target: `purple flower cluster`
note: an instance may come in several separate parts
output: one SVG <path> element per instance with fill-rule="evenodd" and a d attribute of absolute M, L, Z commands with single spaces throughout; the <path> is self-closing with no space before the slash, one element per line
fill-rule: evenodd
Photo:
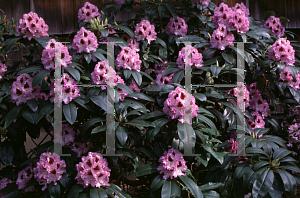
<path fill-rule="evenodd" d="M 195 103 L 195 98 L 185 90 L 179 87 L 176 87 L 176 89 L 169 93 L 168 98 L 166 99 L 164 103 L 163 112 L 168 115 L 173 119 L 179 118 L 179 123 L 180 121 L 183 125 L 185 123 L 192 124 L 192 118 L 197 116 L 198 107 Z"/>
<path fill-rule="evenodd" d="M 228 28 L 236 30 L 240 33 L 246 33 L 249 29 L 249 22 L 248 18 L 249 14 L 249 10 L 247 9 L 243 3 L 239 4 L 237 3 L 233 8 L 229 8 L 228 5 L 222 2 L 219 6 L 220 7 L 215 8 L 214 15 L 212 19 L 214 26 L 219 26 L 217 25 L 223 24 Z"/>
<path fill-rule="evenodd" d="M 288 139 L 288 143 L 287 146 L 289 147 L 293 147 L 296 143 L 298 151 L 300 148 L 300 125 L 299 123 L 295 123 L 291 125 L 290 125 L 288 129 L 289 133 Z"/>
<path fill-rule="evenodd" d="M 64 146 L 68 144 L 69 143 L 70 143 L 74 142 L 76 133 L 70 125 L 71 124 L 66 123 L 64 124 L 62 124 L 62 142 L 59 142 L 57 141 L 58 137 L 57 138 L 58 134 L 56 133 L 54 133 L 54 138 L 53 142 L 56 143 L 62 144 L 62 146 Z"/>
<path fill-rule="evenodd" d="M 0 81 L 2 78 L 3 73 L 7 71 L 7 66 L 0 61 Z"/>
<path fill-rule="evenodd" d="M 171 18 L 170 18 L 169 22 L 166 27 L 166 33 L 170 35 L 171 34 L 175 34 L 177 36 L 185 36 L 187 33 L 188 26 L 183 18 L 177 17 L 176 21 L 173 17 Z"/>
<path fill-rule="evenodd" d="M 187 169 L 186 163 L 181 153 L 173 148 L 172 148 L 168 150 L 168 152 L 165 151 L 163 156 L 160 157 L 159 162 L 162 163 L 157 169 L 160 173 L 161 174 L 163 174 L 163 179 L 165 179 L 165 180 L 169 178 L 171 179 L 176 178 L 179 176 L 181 176 L 185 175 L 184 171 L 188 170 Z"/>
<path fill-rule="evenodd" d="M 98 9 L 97 6 L 94 5 L 88 2 L 85 2 L 84 6 L 83 7 L 79 9 L 78 14 L 78 22 L 82 21 L 85 22 L 90 22 L 90 19 L 93 19 L 97 17 L 98 17 L 100 21 L 101 20 L 101 16 L 99 12 L 98 13 Z"/>
<path fill-rule="evenodd" d="M 128 46 L 138 52 L 140 51 L 139 46 L 139 44 L 136 38 L 132 39 L 128 34 L 123 34 L 121 37 L 123 40 L 127 42 Z"/>
<path fill-rule="evenodd" d="M 248 124 L 251 132 L 253 135 L 253 130 L 256 128 L 265 128 L 265 123 L 263 119 L 263 118 L 259 112 L 255 111 L 251 112 L 251 114 L 254 118 L 254 122 L 248 118 L 246 118 Z M 263 136 L 264 135 L 260 135 L 256 138 L 259 138 Z"/>
<path fill-rule="evenodd" d="M 13 181 L 12 180 L 7 178 L 2 178 L 4 179 L 0 180 L 0 190 L 6 187 L 9 183 L 13 183 Z M 0 198 L 4 198 L 8 193 L 0 193 Z"/>
<path fill-rule="evenodd" d="M 161 63 L 156 63 L 155 66 L 155 70 L 153 70 L 156 74 L 156 80 L 157 78 L 156 84 L 164 86 L 165 85 L 172 85 L 173 81 L 173 77 L 175 73 L 172 73 L 168 75 L 163 76 L 162 74 L 165 69 L 169 67 L 167 66 L 162 67 L 162 65 L 166 64 L 168 62 L 166 61 L 165 61 Z"/>
<path fill-rule="evenodd" d="M 47 32 L 49 28 L 42 17 L 38 17 L 37 13 L 31 12 L 27 14 L 24 14 L 22 19 L 19 20 L 19 24 L 20 24 L 17 28 L 18 36 L 23 36 L 23 38 L 28 38 L 28 40 L 31 40 L 32 38 L 36 38 L 48 36 Z"/>
<path fill-rule="evenodd" d="M 210 44 L 211 44 L 211 48 L 216 48 L 221 50 L 225 50 L 225 47 L 230 46 L 234 46 L 233 42 L 235 38 L 234 39 L 234 35 L 231 32 L 227 30 L 227 27 L 223 24 L 221 24 L 213 33 L 211 37 Z"/>
<path fill-rule="evenodd" d="M 269 29 L 269 33 L 273 35 L 274 36 L 279 38 L 284 36 L 285 28 L 281 23 L 280 19 L 274 16 L 270 16 L 265 22 L 262 27 L 267 28 L 265 29 Z"/>
<path fill-rule="evenodd" d="M 93 147 L 93 143 L 91 142 L 86 143 L 78 142 L 73 142 L 71 145 L 71 150 L 75 152 L 77 155 L 77 157 L 80 157 L 87 152 Z"/>
<path fill-rule="evenodd" d="M 112 80 L 109 84 L 108 81 L 108 79 L 115 79 L 116 77 L 116 73 L 114 69 L 108 65 L 106 61 L 101 61 L 96 64 L 94 70 L 91 74 L 92 79 L 95 84 L 106 84 L 111 88 L 112 88 L 116 85 L 114 81 L 116 80 Z M 100 87 L 102 88 L 100 89 L 105 90 L 106 88 L 106 86 L 105 85 Z"/>
<path fill-rule="evenodd" d="M 250 105 L 249 102 L 249 92 L 247 88 L 244 84 L 243 82 L 237 82 L 238 86 L 237 87 L 230 90 L 225 93 L 227 94 L 231 94 L 237 97 L 237 101 L 233 99 L 228 99 L 226 100 L 235 104 L 244 112 L 243 106 L 243 102 L 245 104 L 245 108 L 246 108 Z M 243 99 L 242 103 L 238 98 L 238 97 L 242 97 Z"/>
<path fill-rule="evenodd" d="M 61 66 L 66 67 L 72 62 L 72 56 L 69 55 L 68 48 L 59 42 L 57 42 L 53 39 L 50 39 L 48 43 L 42 53 L 42 57 L 41 60 L 44 65 L 45 69 L 49 69 L 47 70 L 54 69 L 55 67 L 55 51 L 58 49 L 55 49 L 56 42 L 61 51 Z"/>
<path fill-rule="evenodd" d="M 78 182 L 78 184 L 80 184 L 86 187 L 90 186 L 99 188 L 102 186 L 110 186 L 109 182 L 110 172 L 111 171 L 108 167 L 108 163 L 107 163 L 106 159 L 103 158 L 101 154 L 92 152 L 89 152 L 87 156 L 84 156 L 81 158 L 83 162 L 79 162 L 79 164 L 76 164 L 76 166 L 78 173 L 76 177 L 75 178 Z"/>
<path fill-rule="evenodd" d="M 41 88 L 39 85 L 36 85 L 36 87 L 32 88 L 32 84 L 33 78 L 31 77 L 27 74 L 20 74 L 22 75 L 18 76 L 16 81 L 14 82 L 13 82 L 11 90 L 11 99 L 15 102 L 18 107 L 21 102 L 26 103 L 27 100 L 36 99 L 37 101 L 40 97 L 41 98 L 40 92 Z"/>
<path fill-rule="evenodd" d="M 210 0 L 191 0 L 192 3 L 196 4 L 200 4 L 205 6 L 209 6 Z"/>
<path fill-rule="evenodd" d="M 147 39 L 149 44 L 152 42 L 150 41 L 156 40 L 157 34 L 155 31 L 155 26 L 150 24 L 150 21 L 148 20 L 142 20 L 141 22 L 136 25 L 136 28 L 134 33 L 136 34 L 137 41 L 139 41 Z"/>
<path fill-rule="evenodd" d="M 54 185 L 57 185 L 57 181 L 58 181 L 62 178 L 62 174 L 67 172 L 66 171 L 66 164 L 64 160 L 61 160 L 59 155 L 55 153 L 53 153 L 47 152 L 49 153 L 44 153 L 40 156 L 40 160 L 37 162 L 37 166 L 33 169 L 34 174 L 34 178 L 36 178 L 40 185 L 44 185 L 42 188 L 43 192 L 47 187 L 47 184 L 49 184 L 54 181 Z"/>
<path fill-rule="evenodd" d="M 94 52 L 96 51 L 98 46 L 97 39 L 97 38 L 94 33 L 88 30 L 87 30 L 83 27 L 81 27 L 81 28 L 74 37 L 72 46 L 75 51 L 76 49 L 77 53 L 87 52 L 86 53 Z"/>
<path fill-rule="evenodd" d="M 290 41 L 284 38 L 279 38 L 271 47 L 270 51 L 269 52 L 269 59 L 271 59 L 275 61 L 279 61 L 281 63 L 288 65 L 293 66 L 295 62 L 295 51 L 291 45 L 290 46 Z"/>
<path fill-rule="evenodd" d="M 140 58 L 138 53 L 133 49 L 129 47 L 123 47 L 121 52 L 118 55 L 115 62 L 116 62 L 116 69 L 119 69 L 124 68 L 122 69 L 137 70 L 139 73 L 140 71 L 142 61 L 138 58 Z"/>
<path fill-rule="evenodd" d="M 297 74 L 295 75 L 296 81 L 297 82 L 293 81 L 293 78 L 288 67 L 284 67 L 286 68 L 280 73 L 280 80 L 281 80 L 287 83 L 287 86 L 293 87 L 295 90 L 300 89 L 300 74 L 297 70 Z"/>
<path fill-rule="evenodd" d="M 17 186 L 18 184 L 18 189 L 20 189 L 20 190 L 25 188 L 27 183 L 33 176 L 32 171 L 33 173 L 33 169 L 31 164 L 29 165 L 24 169 L 18 173 L 18 177 L 16 181 Z"/>
<path fill-rule="evenodd" d="M 202 54 L 198 52 L 198 50 L 190 45 L 186 45 L 188 46 L 182 48 L 178 55 L 176 62 L 178 66 L 178 68 L 183 69 L 185 68 L 185 63 L 186 61 L 191 64 L 188 65 L 190 66 L 194 66 L 197 68 L 202 67 L 203 65 Z M 186 55 L 186 51 L 187 49 L 187 53 Z"/>
<path fill-rule="evenodd" d="M 270 111 L 268 102 L 262 98 L 261 93 L 260 91 L 256 89 L 256 83 L 252 83 L 250 86 L 250 94 L 251 96 L 249 104 L 250 104 L 249 108 L 257 112 L 260 112 L 263 119 L 269 115 Z"/>

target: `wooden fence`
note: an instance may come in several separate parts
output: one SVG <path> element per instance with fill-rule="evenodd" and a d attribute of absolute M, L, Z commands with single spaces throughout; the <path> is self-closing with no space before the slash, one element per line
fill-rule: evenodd
<path fill-rule="evenodd" d="M 48 34 L 67 34 L 78 30 L 78 19 L 77 17 L 78 11 L 84 4 L 87 1 L 97 6 L 100 10 L 104 8 L 104 6 L 108 4 L 108 0 L 0 0 L 0 8 L 4 11 L 8 18 L 13 17 L 19 21 L 23 14 L 32 11 L 36 12 L 39 16 L 43 17 L 49 28 Z M 296 29 L 300 28 L 300 0 L 227 0 L 226 2 L 229 6 L 233 6 L 237 3 L 242 2 L 250 9 L 251 16 L 256 19 L 263 19 L 265 12 L 271 10 L 275 11 L 277 17 L 282 16 L 286 17 L 291 20 L 286 26 L 286 28 L 291 28 Z M 128 18 L 128 14 L 125 12 L 117 14 L 116 20 L 118 21 L 123 20 Z M 211 0 L 217 5 L 224 1 L 221 0 Z"/>

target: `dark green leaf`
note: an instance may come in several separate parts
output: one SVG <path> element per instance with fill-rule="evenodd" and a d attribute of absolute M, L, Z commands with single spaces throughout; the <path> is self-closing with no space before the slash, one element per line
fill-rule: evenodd
<path fill-rule="evenodd" d="M 215 183 L 209 182 L 209 183 L 199 186 L 199 188 L 201 191 L 205 191 L 215 189 L 221 187 L 219 186 L 224 186 L 224 184 L 219 182 L 220 183 Z"/>
<path fill-rule="evenodd" d="M 181 180 L 187 187 L 195 197 L 199 198 L 203 198 L 203 195 L 200 189 L 195 182 L 186 176 L 179 176 L 179 177 Z"/>
<path fill-rule="evenodd" d="M 256 180 L 255 181 L 253 185 L 252 192 L 252 196 L 257 198 L 259 197 L 263 198 L 269 191 L 273 183 L 274 179 L 274 174 L 272 170 L 266 169 L 263 174 Z"/>
<path fill-rule="evenodd" d="M 11 142 L 5 141 L 3 142 L 1 142 L 0 147 L 0 158 L 4 165 L 8 166 L 9 164 L 10 166 L 11 160 L 12 162 L 14 156 L 14 152 Z"/>
<path fill-rule="evenodd" d="M 74 185 L 71 189 L 69 193 L 68 198 L 77 198 L 80 192 L 82 192 L 84 189 L 85 188 L 81 185 L 75 184 L 77 185 Z"/>
<path fill-rule="evenodd" d="M 132 75 L 134 79 L 138 86 L 140 86 L 142 82 L 142 77 L 140 73 L 138 71 L 134 70 L 132 71 Z"/>
<path fill-rule="evenodd" d="M 49 194 L 51 198 L 60 198 L 61 196 L 60 186 L 59 184 L 55 185 L 54 184 L 52 181 L 48 186 L 48 188 Z"/>
<path fill-rule="evenodd" d="M 131 171 L 131 175 L 135 176 L 133 177 L 138 177 L 150 174 L 157 172 L 157 166 L 153 164 L 146 164 L 138 166 L 135 170 Z"/>
<path fill-rule="evenodd" d="M 183 79 L 184 75 L 184 70 L 180 70 L 178 71 L 177 71 L 173 77 L 173 81 L 174 83 L 178 83 Z"/>
<path fill-rule="evenodd" d="M 71 67 L 64 67 L 65 70 L 70 74 L 71 74 L 71 75 L 76 81 L 80 81 L 80 74 L 78 70 Z"/>
<path fill-rule="evenodd" d="M 161 175 L 157 175 L 159 176 L 156 176 L 152 182 L 151 187 L 151 191 L 154 191 L 160 188 L 163 184 L 165 180 L 163 179 Z"/>
<path fill-rule="evenodd" d="M 75 121 L 77 117 L 77 109 L 75 104 L 71 102 L 72 103 L 66 104 L 64 104 L 63 107 L 63 112 L 66 119 L 72 126 Z"/>
<path fill-rule="evenodd" d="M 133 91 L 131 90 L 132 89 L 127 86 L 123 84 L 118 83 L 117 86 L 119 88 L 123 90 L 129 94 L 129 95 L 133 95 Z"/>
<path fill-rule="evenodd" d="M 275 16 L 275 12 L 273 11 L 267 11 L 266 13 L 265 11 L 264 20 L 265 21 L 271 16 Z"/>
<path fill-rule="evenodd" d="M 277 169 L 277 171 L 282 179 L 282 181 L 284 185 L 284 189 L 288 192 L 294 195 L 298 194 L 297 193 L 297 184 L 295 178 L 289 173 L 283 170 L 279 169 Z"/>
<path fill-rule="evenodd" d="M 94 188 L 90 189 L 90 198 L 106 198 L 107 196 L 107 194 L 104 189 L 100 188 Z"/>
<path fill-rule="evenodd" d="M 166 44 L 163 40 L 158 37 L 156 39 L 156 43 L 157 43 L 163 46 L 163 47 L 167 49 L 167 45 Z"/>
<path fill-rule="evenodd" d="M 32 82 L 32 86 L 33 88 L 40 83 L 41 83 L 41 81 L 51 72 L 48 70 L 40 70 L 39 73 L 37 73 L 34 77 Z"/>
<path fill-rule="evenodd" d="M 15 120 L 18 115 L 18 114 L 22 107 L 20 106 L 15 106 L 12 110 L 7 113 L 5 121 L 4 128 L 8 128 L 8 125 L 9 127 L 11 123 Z"/>
<path fill-rule="evenodd" d="M 116 130 L 116 135 L 122 146 L 126 143 L 128 137 L 128 133 L 126 128 L 121 126 L 118 126 Z"/>
<path fill-rule="evenodd" d="M 289 21 L 290 20 L 286 18 L 286 17 L 280 16 L 282 17 L 279 17 L 281 23 L 284 27 Z"/>
<path fill-rule="evenodd" d="M 229 53 L 221 52 L 222 57 L 226 60 L 224 61 L 226 61 L 231 64 L 232 64 L 234 60 L 234 56 L 233 55 Z"/>
<path fill-rule="evenodd" d="M 17 75 L 18 76 L 25 73 L 30 73 L 38 71 L 45 69 L 44 68 L 40 66 L 31 66 L 33 67 L 26 68 L 18 72 Z"/>
<path fill-rule="evenodd" d="M 160 130 L 164 124 L 165 124 L 170 120 L 165 118 L 161 118 L 157 120 L 155 120 L 152 124 L 156 127 L 153 129 L 148 130 L 146 134 L 147 138 L 146 138 L 148 142 L 150 142 Z"/>

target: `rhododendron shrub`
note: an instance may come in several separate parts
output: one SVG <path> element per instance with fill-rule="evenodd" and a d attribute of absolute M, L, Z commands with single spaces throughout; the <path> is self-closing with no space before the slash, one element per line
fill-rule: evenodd
<path fill-rule="evenodd" d="M 149 197 L 154 198 L 185 197 L 250 197 L 257 198 L 296 195 L 299 182 L 300 114 L 300 79 L 298 43 L 289 39 L 290 32 L 285 30 L 286 18 L 275 16 L 275 12 L 266 12 L 264 20 L 257 20 L 250 17 L 251 11 L 243 2 L 230 6 L 224 2 L 216 5 L 210 0 L 165 1 L 144 1 L 144 5 L 132 0 L 115 0 L 102 7 L 84 1 L 75 12 L 78 19 L 78 28 L 68 35 L 48 35 L 49 28 L 42 17 L 32 12 L 23 14 L 18 26 L 14 19 L 12 24 L 1 18 L 0 29 L 0 140 L 0 197 L 52 197 L 56 198 L 79 197 Z M 128 13 L 129 20 L 115 21 L 119 12 Z"/>

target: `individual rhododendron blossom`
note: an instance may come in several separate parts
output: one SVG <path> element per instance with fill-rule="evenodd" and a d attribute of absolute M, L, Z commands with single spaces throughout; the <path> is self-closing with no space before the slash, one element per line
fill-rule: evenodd
<path fill-rule="evenodd" d="M 297 74 L 295 75 L 296 81 L 296 82 L 294 81 L 292 76 L 288 67 L 284 67 L 286 68 L 280 73 L 280 80 L 281 80 L 287 83 L 287 86 L 289 86 L 293 88 L 294 88 L 294 90 L 300 89 L 300 74 L 297 70 Z"/>
<path fill-rule="evenodd" d="M 157 75 L 156 80 L 157 78 L 156 84 L 164 86 L 165 85 L 172 85 L 173 83 L 173 79 L 174 73 L 171 73 L 173 74 L 163 76 L 162 73 L 158 74 Z"/>
<path fill-rule="evenodd" d="M 16 81 L 14 82 L 13 82 L 11 90 L 11 99 L 15 102 L 18 107 L 20 103 L 26 103 L 27 100 L 36 99 L 37 101 L 40 97 L 40 93 L 41 87 L 38 85 L 35 86 L 37 87 L 32 88 L 32 84 L 33 78 L 27 74 L 20 74 L 22 75 L 18 76 Z"/>
<path fill-rule="evenodd" d="M 176 87 L 176 89 L 169 93 L 168 97 L 165 101 L 164 103 L 163 112 L 168 115 L 173 119 L 179 118 L 179 123 L 180 121 L 183 125 L 185 123 L 192 124 L 192 118 L 196 117 L 197 115 L 198 107 L 195 102 L 195 98 L 185 90 L 179 87 Z"/>
<path fill-rule="evenodd" d="M 269 59 L 271 59 L 275 61 L 279 61 L 281 63 L 288 65 L 293 66 L 295 62 L 295 51 L 291 45 L 290 46 L 290 41 L 284 38 L 279 38 L 271 47 L 270 51 L 269 52 Z"/>
<path fill-rule="evenodd" d="M 24 169 L 18 173 L 18 178 L 17 176 L 16 184 L 18 185 L 18 189 L 24 189 L 26 187 L 27 183 L 33 176 L 32 171 L 33 173 L 33 169 L 31 164 L 29 165 Z"/>
<path fill-rule="evenodd" d="M 240 33 L 246 33 L 249 29 L 249 22 L 248 18 L 245 14 L 245 12 L 240 9 L 235 10 L 237 11 L 232 12 L 228 19 L 227 24 L 227 26 L 231 29 L 235 29 Z"/>
<path fill-rule="evenodd" d="M 152 42 L 150 41 L 156 40 L 157 34 L 155 31 L 155 26 L 150 24 L 150 21 L 148 20 L 142 20 L 141 22 L 136 25 L 135 32 L 134 32 L 136 35 L 137 41 L 141 41 L 147 39 L 149 44 Z"/>
<path fill-rule="evenodd" d="M 279 38 L 284 36 L 285 28 L 281 23 L 280 19 L 274 16 L 270 16 L 265 22 L 262 27 L 267 28 L 265 29 L 269 29 L 269 34 L 273 34 L 272 35 Z"/>
<path fill-rule="evenodd" d="M 9 183 L 13 183 L 13 181 L 12 180 L 7 178 L 2 178 L 4 179 L 0 180 L 0 190 L 1 190 L 6 187 Z M 0 193 L 0 198 L 3 198 L 8 194 L 10 193 Z"/>
<path fill-rule="evenodd" d="M 211 48 L 216 48 L 221 50 L 225 50 L 225 47 L 230 46 L 234 46 L 233 42 L 234 40 L 235 39 L 233 34 L 227 30 L 226 26 L 223 24 L 221 24 L 213 33 L 211 37 L 210 44 L 211 44 Z"/>
<path fill-rule="evenodd" d="M 97 49 L 98 45 L 97 38 L 94 33 L 88 30 L 87 30 L 83 27 L 81 27 L 81 28 L 74 37 L 72 46 L 75 51 L 76 49 L 77 53 L 87 52 L 85 53 L 95 52 Z"/>
<path fill-rule="evenodd" d="M 228 152 L 235 153 L 236 153 L 237 149 L 237 141 L 234 140 L 234 138 L 230 138 L 230 140 L 226 140 L 226 142 L 229 142 L 233 144 L 230 145 L 225 147 L 224 150 Z"/>
<path fill-rule="evenodd" d="M 254 94 L 250 100 L 249 104 L 250 104 L 249 108 L 253 110 L 258 111 L 260 112 L 263 118 L 263 119 L 269 115 L 270 111 L 268 102 L 262 98 L 261 94 L 256 94 L 255 96 Z"/>
<path fill-rule="evenodd" d="M 90 22 L 90 19 L 93 19 L 97 17 L 98 17 L 100 21 L 101 20 L 101 16 L 99 12 L 98 13 L 98 9 L 97 6 L 94 5 L 88 2 L 85 2 L 84 6 L 83 7 L 79 9 L 78 14 L 78 22 L 82 21 L 85 22 Z"/>
<path fill-rule="evenodd" d="M 36 13 L 32 12 L 23 15 L 23 18 L 19 20 L 19 24 L 20 24 L 17 28 L 18 36 L 23 36 L 23 38 L 28 38 L 28 40 L 31 40 L 32 38 L 36 38 L 48 36 L 47 32 L 49 28 L 42 17 L 39 17 Z"/>
<path fill-rule="evenodd" d="M 60 48 L 61 54 L 61 66 L 66 67 L 68 67 L 68 64 L 72 63 L 72 56 L 69 55 L 68 48 L 61 43 L 60 42 L 56 42 L 54 39 L 50 39 L 48 43 L 42 53 L 42 56 L 41 60 L 44 65 L 45 69 L 51 70 L 49 69 L 55 69 L 55 57 L 56 45 Z"/>
<path fill-rule="evenodd" d="M 247 122 L 248 122 L 249 128 L 252 134 L 254 132 L 252 131 L 256 128 L 265 128 L 265 123 L 262 116 L 261 116 L 259 112 L 255 111 L 251 112 L 252 117 L 253 115 L 254 121 L 254 122 L 248 118 L 246 118 Z M 259 135 L 258 138 L 259 138 L 264 135 Z"/>
<path fill-rule="evenodd" d="M 70 143 L 74 142 L 76 133 L 70 125 L 66 123 L 67 124 L 62 124 L 62 139 L 61 137 L 62 142 L 58 142 L 59 133 L 58 135 L 58 133 L 54 133 L 54 138 L 53 142 L 56 143 L 62 144 L 62 146 L 64 146 L 68 144 L 69 143 Z"/>
<path fill-rule="evenodd" d="M 115 83 L 116 80 L 114 80 L 116 77 L 116 73 L 114 69 L 108 65 L 106 61 L 100 61 L 102 62 L 98 62 L 95 67 L 93 72 L 91 74 L 91 78 L 92 76 L 93 83 L 98 84 L 102 84 L 105 86 L 101 86 L 101 89 L 104 90 L 106 89 L 106 86 L 104 85 L 108 85 L 111 89 L 112 88 L 117 85 Z M 113 79 L 108 84 L 108 78 Z"/>
<path fill-rule="evenodd" d="M 168 152 L 165 151 L 163 156 L 160 157 L 159 162 L 162 164 L 156 169 L 161 173 L 159 174 L 163 174 L 163 179 L 165 179 L 165 180 L 169 178 L 171 179 L 176 178 L 179 176 L 182 176 L 186 174 L 184 173 L 187 169 L 186 162 L 183 157 L 181 153 L 173 148 L 172 148 L 168 150 Z"/>
<path fill-rule="evenodd" d="M 47 184 L 49 184 L 54 181 L 54 185 L 57 185 L 57 181 L 58 181 L 62 178 L 62 174 L 67 172 L 66 171 L 66 164 L 64 160 L 61 160 L 59 155 L 55 153 L 51 153 L 49 152 L 47 153 L 43 153 L 40 157 L 36 167 L 34 169 L 33 167 L 34 178 L 38 181 L 40 185 L 44 185 L 42 188 L 43 192 L 47 187 Z"/>
<path fill-rule="evenodd" d="M 111 171 L 108 166 L 108 164 L 105 158 L 103 158 L 101 154 L 93 152 L 89 152 L 87 156 L 83 156 L 82 158 L 82 162 L 79 162 L 79 164 L 75 164 L 78 172 L 76 177 L 75 178 L 78 182 L 78 184 L 82 184 L 85 188 L 89 186 L 99 188 L 103 186 L 110 186 L 109 182 L 110 172 Z"/>
<path fill-rule="evenodd" d="M 71 147 L 71 150 L 74 151 L 77 155 L 77 157 L 81 157 L 82 155 L 86 153 L 93 147 L 93 143 L 91 142 L 84 143 L 80 142 L 73 142 L 70 147 Z"/>
<path fill-rule="evenodd" d="M 295 124 L 291 124 L 288 129 L 289 134 L 288 138 L 288 142 L 287 146 L 290 147 L 298 146 L 297 147 L 298 151 L 300 148 L 300 124 L 298 123 L 293 123 Z M 296 154 L 297 156 L 297 153 Z"/>
<path fill-rule="evenodd" d="M 116 59 L 116 69 L 119 69 L 124 68 L 122 69 L 137 70 L 139 73 L 140 71 L 142 61 L 138 58 L 140 58 L 138 53 L 133 49 L 129 47 L 123 47 L 121 53 L 119 53 Z"/>
<path fill-rule="evenodd" d="M 203 66 L 202 54 L 198 52 L 198 50 L 190 45 L 186 45 L 188 46 L 182 48 L 181 51 L 179 51 L 178 57 L 176 61 L 178 68 L 183 69 L 185 68 L 185 62 L 189 64 L 190 66 L 194 66 L 197 68 L 198 68 Z M 186 53 L 187 50 L 187 55 Z"/>
<path fill-rule="evenodd" d="M 243 11 L 244 12 L 246 17 L 249 17 L 250 15 L 249 9 L 245 6 L 243 2 L 239 3 L 236 3 L 234 7 L 232 7 L 232 10 L 235 11 L 239 9 Z"/>
<path fill-rule="evenodd" d="M 171 19 L 170 17 L 169 23 L 168 23 L 166 28 L 167 34 L 175 34 L 177 36 L 185 36 L 187 33 L 188 26 L 183 18 L 177 17 L 177 19 L 175 19 L 172 17 Z"/>
<path fill-rule="evenodd" d="M 209 6 L 210 0 L 190 0 L 193 2 L 191 3 L 204 5 L 206 6 Z"/>
<path fill-rule="evenodd" d="M 0 61 L 0 80 L 2 79 L 2 75 L 5 74 L 3 73 L 7 71 L 7 66 Z"/>
<path fill-rule="evenodd" d="M 214 12 L 214 16 L 212 16 L 213 25 L 216 26 L 220 25 L 221 24 L 226 24 L 227 22 L 227 21 L 232 13 L 232 9 L 228 7 L 228 5 L 222 2 L 219 6 L 215 8 Z"/>
<path fill-rule="evenodd" d="M 247 88 L 244 84 L 243 82 L 237 82 L 238 86 L 237 87 L 230 90 L 225 93 L 230 94 L 231 94 L 237 97 L 237 102 L 235 99 L 226 99 L 229 101 L 235 104 L 244 112 L 243 106 L 244 104 L 246 109 L 249 105 L 250 106 L 249 102 L 250 98 L 249 96 L 249 92 Z M 238 99 L 240 97 L 241 99 L 242 100 Z"/>

